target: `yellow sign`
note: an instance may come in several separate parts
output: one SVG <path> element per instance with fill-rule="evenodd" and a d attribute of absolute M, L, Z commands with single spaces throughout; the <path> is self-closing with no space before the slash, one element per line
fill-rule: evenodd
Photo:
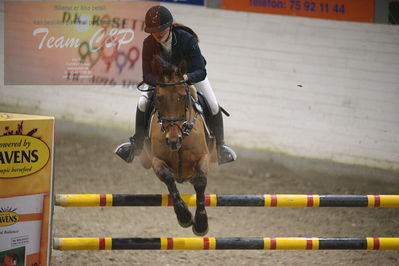
<path fill-rule="evenodd" d="M 24 265 L 48 265 L 50 248 L 51 224 L 51 203 L 52 199 L 53 169 L 54 118 L 50 117 L 5 113 L 0 113 L 0 242 L 0 254 L 14 254 L 26 259 Z"/>
<path fill-rule="evenodd" d="M 28 136 L 12 135 L 10 136 L 4 136 L 0 137 L 0 178 L 13 178 L 26 176 L 35 173 L 43 168 L 47 163 L 50 157 L 50 152 L 48 147 L 44 142 L 39 139 Z"/>

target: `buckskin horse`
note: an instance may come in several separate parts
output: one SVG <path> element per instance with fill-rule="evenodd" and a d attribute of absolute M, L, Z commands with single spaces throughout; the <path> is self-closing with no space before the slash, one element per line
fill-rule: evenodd
<path fill-rule="evenodd" d="M 194 93 L 183 79 L 183 75 L 186 71 L 186 62 L 181 62 L 178 67 L 169 64 L 159 57 L 151 63 L 154 71 L 161 78 L 154 90 L 153 97 L 155 107 L 151 117 L 149 136 L 146 140 L 140 158 L 142 165 L 147 169 L 152 168 L 160 180 L 165 183 L 172 198 L 174 208 L 179 224 L 183 227 L 188 227 L 192 225 L 193 232 L 200 237 L 208 233 L 208 219 L 205 207 L 205 200 L 204 196 L 210 162 L 214 162 L 215 147 L 212 143 L 207 141 L 207 137 L 204 119 L 193 100 Z M 186 204 L 182 199 L 176 186 L 176 182 L 182 183 L 188 180 L 194 187 L 196 194 L 196 210 L 194 220 Z"/>

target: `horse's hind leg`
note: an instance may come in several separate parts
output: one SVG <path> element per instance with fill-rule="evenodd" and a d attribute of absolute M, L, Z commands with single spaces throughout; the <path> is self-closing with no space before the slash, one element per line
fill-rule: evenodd
<path fill-rule="evenodd" d="M 193 229 L 194 234 L 198 236 L 202 236 L 207 234 L 208 230 L 208 219 L 205 207 L 205 190 L 207 183 L 207 179 L 206 174 L 208 170 L 208 163 L 207 158 L 203 158 L 200 162 L 198 167 L 198 171 L 196 175 L 191 179 L 191 182 L 194 186 L 196 193 L 196 204 L 197 206 L 194 220 Z"/>
<path fill-rule="evenodd" d="M 179 191 L 177 189 L 176 184 L 174 179 L 174 175 L 172 171 L 167 165 L 164 161 L 154 157 L 152 163 L 154 171 L 161 181 L 165 183 L 171 196 L 173 200 L 174 210 L 177 216 L 178 221 L 181 226 L 186 228 L 192 225 L 192 215 L 184 201 L 181 199 Z"/>

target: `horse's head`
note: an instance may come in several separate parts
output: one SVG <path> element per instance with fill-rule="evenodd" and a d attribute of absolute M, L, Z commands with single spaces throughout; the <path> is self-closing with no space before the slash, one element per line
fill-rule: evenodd
<path fill-rule="evenodd" d="M 188 117 L 187 118 L 187 113 L 190 107 L 190 97 L 187 85 L 184 81 L 183 76 L 186 72 L 186 65 L 185 60 L 181 62 L 178 67 L 172 65 L 160 58 L 156 58 L 153 63 L 153 69 L 157 76 L 161 78 L 155 90 L 155 102 L 158 112 L 158 120 L 165 135 L 165 140 L 168 146 L 173 150 L 179 150 L 183 142 L 184 132 Z"/>

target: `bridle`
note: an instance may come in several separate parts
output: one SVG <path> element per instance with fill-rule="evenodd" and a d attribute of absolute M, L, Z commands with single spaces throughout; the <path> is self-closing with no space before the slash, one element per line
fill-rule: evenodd
<path fill-rule="evenodd" d="M 168 126 L 177 126 L 182 134 L 183 138 L 189 136 L 191 131 L 193 128 L 198 118 L 198 113 L 196 110 L 193 119 L 191 119 L 192 113 L 192 101 L 191 92 L 186 81 L 184 80 L 175 82 L 165 83 L 158 82 L 157 85 L 163 87 L 165 87 L 185 84 L 185 90 L 186 94 L 185 99 L 185 117 L 168 117 L 162 116 L 160 112 L 156 101 L 156 106 L 158 122 L 160 126 L 163 133 L 165 133 Z M 184 121 L 180 127 L 177 122 Z M 168 124 L 165 128 L 165 123 L 166 121 Z"/>
<path fill-rule="evenodd" d="M 193 119 L 191 119 L 192 113 L 192 101 L 191 92 L 187 83 L 185 80 L 179 80 L 181 81 L 166 83 L 158 82 L 156 86 L 165 87 L 185 84 L 186 97 L 185 98 L 185 117 L 166 117 L 161 114 L 159 110 L 158 101 L 155 101 L 155 111 L 157 114 L 157 122 L 160 126 L 161 130 L 164 134 L 169 126 L 177 126 L 182 134 L 183 138 L 189 136 L 191 132 L 195 125 L 195 124 L 198 119 L 199 113 L 194 107 L 195 113 Z M 156 90 L 155 88 L 144 90 L 139 88 L 143 83 L 139 83 L 137 87 L 140 91 L 148 92 Z M 182 125 L 180 127 L 177 122 L 180 122 L 183 121 Z M 165 124 L 166 123 L 169 125 L 165 126 Z"/>

